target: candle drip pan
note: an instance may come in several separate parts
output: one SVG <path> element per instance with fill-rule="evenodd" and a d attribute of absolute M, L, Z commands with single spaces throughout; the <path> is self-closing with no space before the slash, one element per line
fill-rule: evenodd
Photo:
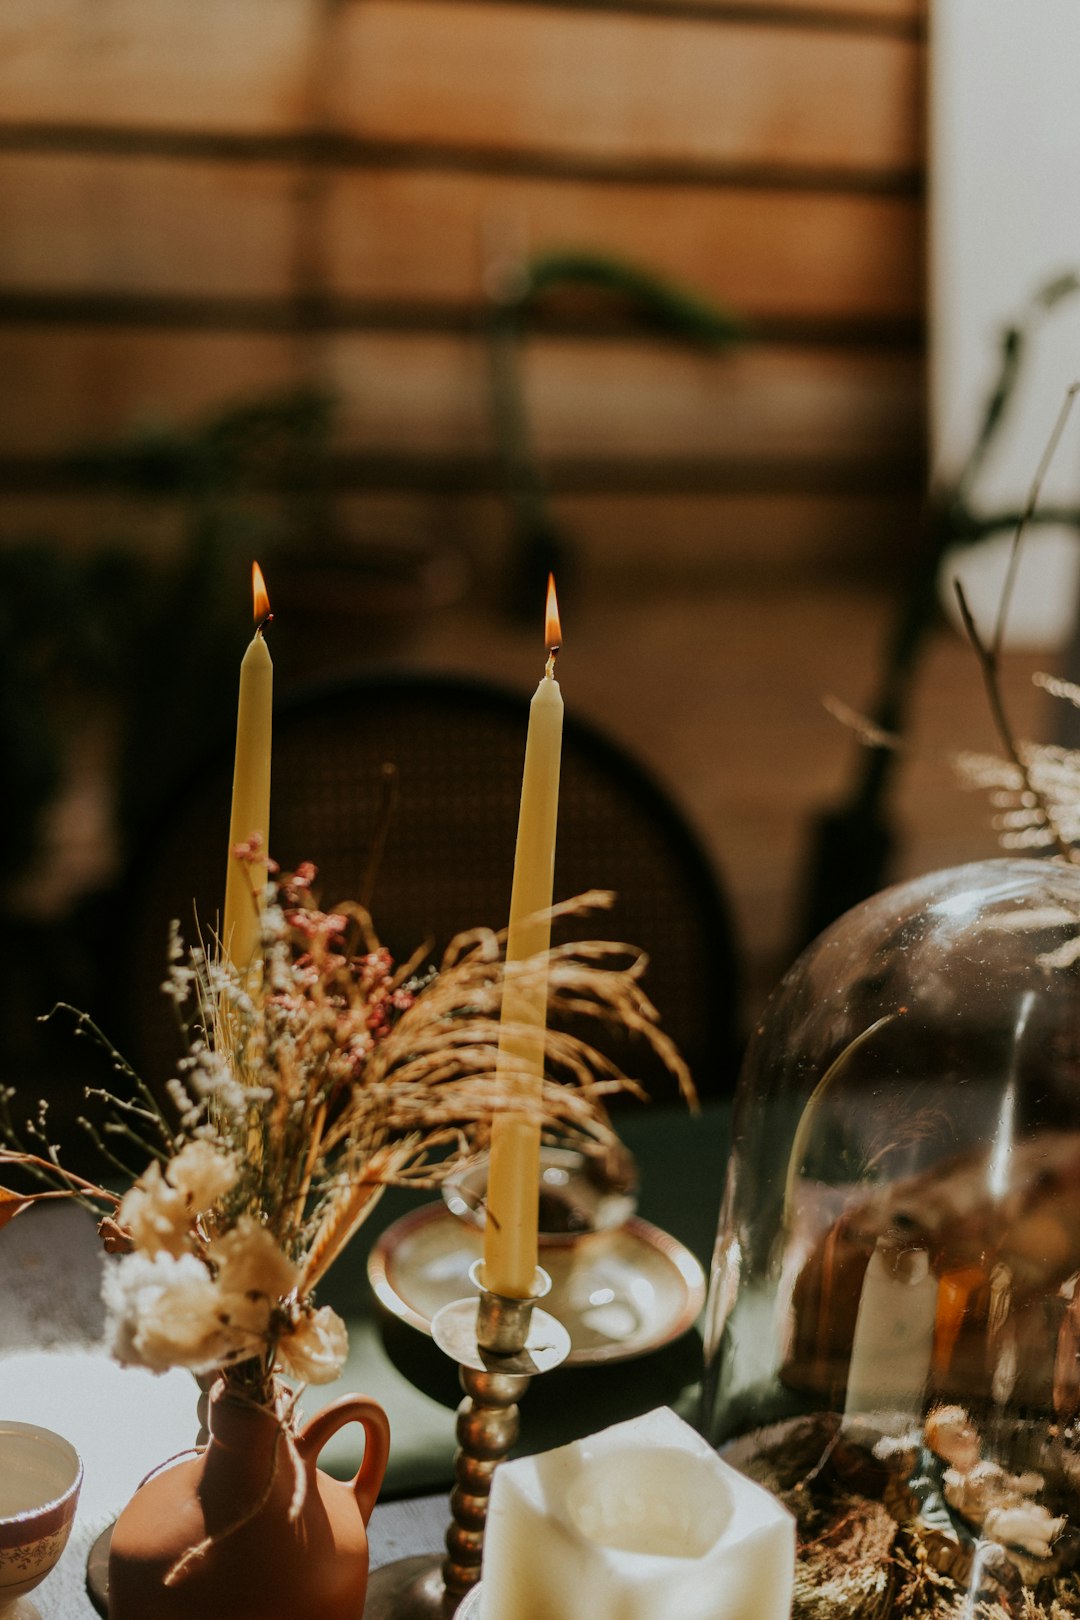
<path fill-rule="evenodd" d="M 582 1366 L 623 1361 L 658 1350 L 692 1328 L 705 1299 L 704 1274 L 696 1258 L 675 1238 L 635 1216 L 636 1188 L 632 1167 L 618 1185 L 598 1185 L 582 1152 L 544 1146 L 541 1156 L 541 1257 L 552 1284 L 548 1306 L 570 1334 L 569 1365 Z M 428 1335 L 436 1312 L 467 1293 L 470 1270 L 482 1253 L 485 1166 L 482 1162 L 446 1184 L 443 1203 L 425 1205 L 398 1220 L 384 1232 L 370 1254 L 367 1271 L 377 1300 L 391 1314 Z"/>
<path fill-rule="evenodd" d="M 455 1476 L 445 1558 L 409 1558 L 376 1570 L 369 1581 L 365 1620 L 447 1620 L 479 1581 L 490 1492 L 495 1471 L 519 1436 L 518 1404 L 534 1375 L 554 1369 L 568 1357 L 569 1337 L 557 1319 L 536 1306 L 550 1292 L 550 1277 L 538 1267 L 533 1295 L 522 1300 L 498 1295 L 482 1287 L 482 1261 L 472 1268 L 471 1280 L 481 1294 L 455 1301 L 441 1310 L 432 1325 L 434 1341 L 459 1367 L 464 1399 L 458 1408 Z"/>
<path fill-rule="evenodd" d="M 916 1620 L 952 1614 L 970 1620 L 1057 1620 L 1080 1610 L 1080 869 L 1052 862 L 1001 859 L 939 873 L 885 892 L 846 915 L 805 952 L 772 996 L 750 1045 L 736 1096 L 733 1141 L 709 1290 L 702 1427 L 726 1457 L 781 1497 L 800 1525 L 793 1620 Z"/>
<path fill-rule="evenodd" d="M 584 1366 L 620 1362 L 660 1349 L 693 1327 L 705 1297 L 704 1275 L 697 1259 L 674 1238 L 636 1217 L 615 1231 L 542 1253 L 552 1280 L 552 1308 L 570 1335 L 569 1365 Z M 387 1229 L 369 1255 L 368 1272 L 376 1298 L 387 1311 L 427 1335 L 436 1313 L 463 1293 L 470 1269 L 482 1252 L 482 1235 L 449 1216 L 441 1204 L 429 1204 L 409 1214 Z"/>

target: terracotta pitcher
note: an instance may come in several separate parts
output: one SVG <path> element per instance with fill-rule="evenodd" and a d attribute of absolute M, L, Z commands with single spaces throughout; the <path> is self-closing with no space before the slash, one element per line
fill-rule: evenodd
<path fill-rule="evenodd" d="M 295 1454 L 274 1414 L 217 1386 L 210 1404 L 210 1443 L 201 1454 L 164 1467 L 141 1486 L 115 1524 L 109 1563 L 109 1620 L 346 1620 L 356 1620 L 363 1610 L 368 1573 L 367 1522 L 381 1486 L 389 1451 L 389 1424 L 381 1406 L 363 1397 L 345 1396 L 314 1417 L 295 1437 Z M 333 1433 L 354 1420 L 366 1431 L 361 1469 L 349 1484 L 337 1482 L 316 1468 L 317 1456 Z M 302 1507 L 290 1517 L 302 1470 L 305 1477 Z"/>

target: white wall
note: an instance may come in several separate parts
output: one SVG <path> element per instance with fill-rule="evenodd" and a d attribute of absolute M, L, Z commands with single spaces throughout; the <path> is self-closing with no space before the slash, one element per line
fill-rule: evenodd
<path fill-rule="evenodd" d="M 1059 271 L 1080 270 L 1080 0 L 932 0 L 929 205 L 932 465 L 940 475 L 953 472 L 970 444 L 997 362 L 997 337 L 1004 324 L 1022 312 L 1035 291 Z M 1022 505 L 1069 383 L 1080 379 L 1080 294 L 1075 294 L 1039 324 L 1016 405 L 977 486 L 977 505 L 986 510 Z M 1017 640 L 1055 643 L 1067 629 L 1080 578 L 1077 542 L 1059 538 L 1056 544 L 1028 543 L 1012 624 Z M 1080 401 L 1044 486 L 1044 500 L 1080 503 Z M 994 600 L 993 579 L 972 581 L 972 593 L 985 603 Z"/>

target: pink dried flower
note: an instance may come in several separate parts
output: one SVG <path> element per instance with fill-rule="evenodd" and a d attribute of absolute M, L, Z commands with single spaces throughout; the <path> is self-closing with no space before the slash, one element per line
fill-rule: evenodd
<path fill-rule="evenodd" d="M 251 837 L 234 845 L 231 852 L 235 858 L 249 865 L 262 865 L 270 875 L 279 872 L 279 865 L 265 853 L 265 839 L 261 833 L 253 833 Z"/>
<path fill-rule="evenodd" d="M 289 926 L 303 937 L 315 941 L 327 941 L 336 936 L 344 934 L 348 926 L 348 919 L 340 914 L 334 913 L 327 914 L 317 910 L 295 907 L 286 910 L 286 920 Z"/>

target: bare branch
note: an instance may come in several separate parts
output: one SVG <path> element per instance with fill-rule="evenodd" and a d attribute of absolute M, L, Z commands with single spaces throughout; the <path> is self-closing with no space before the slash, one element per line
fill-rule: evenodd
<path fill-rule="evenodd" d="M 1080 380 L 1069 386 L 1030 487 L 1027 503 L 1019 518 L 1011 545 L 1007 572 L 1000 599 L 991 650 L 991 655 L 995 668 L 1002 649 L 1006 620 L 1013 592 L 1023 538 L 1038 505 L 1043 482 L 1056 451 L 1080 387 Z"/>
<path fill-rule="evenodd" d="M 957 578 L 954 587 L 963 624 L 979 661 L 993 720 L 1004 750 L 1010 762 L 1020 774 L 1026 792 L 1030 793 L 1059 853 L 1072 863 L 1079 857 L 1062 833 L 1045 795 L 1034 783 L 1028 765 L 1023 757 L 1006 712 L 1000 686 L 998 648 L 985 646 L 976 624 L 961 583 Z"/>

